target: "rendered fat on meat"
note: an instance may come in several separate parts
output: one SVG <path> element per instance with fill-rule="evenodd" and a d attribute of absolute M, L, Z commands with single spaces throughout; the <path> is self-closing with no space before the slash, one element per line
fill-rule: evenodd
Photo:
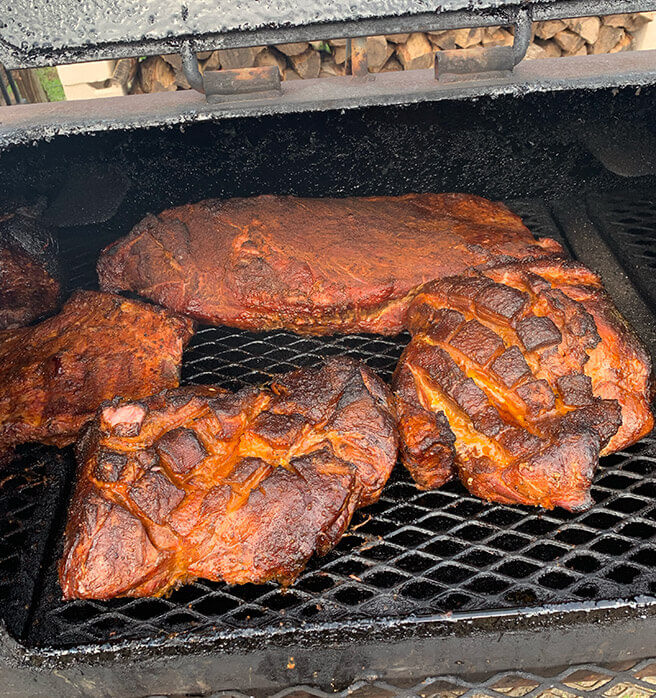
<path fill-rule="evenodd" d="M 234 394 L 212 386 L 184 387 L 135 402 L 115 400 L 102 408 L 78 445 L 79 475 L 67 522 L 64 554 L 58 569 L 64 598 L 108 599 L 118 596 L 157 596 L 198 577 L 235 584 L 276 580 L 287 585 L 295 579 L 313 553 L 324 554 L 338 542 L 348 526 L 355 509 L 377 501 L 396 460 L 398 438 L 390 390 L 370 369 L 351 359 L 334 358 L 318 368 L 304 368 L 277 378 L 268 388 L 246 388 Z"/>
<path fill-rule="evenodd" d="M 392 379 L 399 419 L 402 459 L 420 488 L 437 488 L 456 475 L 472 493 L 491 501 L 581 510 L 591 506 L 590 487 L 600 456 L 631 445 L 654 428 L 650 404 L 651 361 L 643 346 L 612 304 L 596 274 L 573 261 L 541 259 L 500 265 L 427 284 L 412 302 L 407 318 L 412 337 Z"/>
<path fill-rule="evenodd" d="M 84 425 L 90 421 L 101 403 L 116 396 L 139 398 L 178 385 L 183 348 L 192 336 L 192 322 L 161 308 L 115 295 L 89 291 L 77 291 L 67 302 L 58 314 L 34 326 L 0 332 L 0 454 L 9 455 L 14 446 L 26 442 L 37 441 L 62 447 L 73 442 Z"/>
<path fill-rule="evenodd" d="M 536 240 L 518 217 L 501 204 L 466 194 L 411 194 L 397 197 L 303 199 L 290 196 L 270 196 L 206 201 L 173 209 L 145 218 L 126 237 L 105 248 L 97 265 L 101 288 L 110 291 L 130 290 L 204 323 L 226 325 L 257 331 L 280 328 L 308 334 L 368 332 L 392 335 L 404 330 L 406 309 L 422 283 L 462 272 L 471 267 L 508 259 L 547 256 L 563 253 L 559 244 L 549 239 Z"/>

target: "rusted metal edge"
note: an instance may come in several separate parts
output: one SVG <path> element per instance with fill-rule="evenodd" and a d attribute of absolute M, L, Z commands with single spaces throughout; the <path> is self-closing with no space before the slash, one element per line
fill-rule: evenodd
<path fill-rule="evenodd" d="M 263 66 L 250 68 L 218 71 L 206 71 L 203 78 L 205 92 L 207 101 L 211 103 L 228 102 L 232 100 L 255 99 L 278 97 L 282 93 L 280 73 L 277 66 Z"/>
<path fill-rule="evenodd" d="M 246 101 L 236 100 L 216 105 L 207 104 L 198 92 L 183 91 L 91 100 L 11 106 L 0 109 L 0 150 L 14 145 L 52 139 L 58 136 L 118 130 L 134 130 L 153 127 L 167 127 L 228 118 L 239 118 L 297 112 L 358 108 L 371 106 L 409 104 L 421 102 L 556 91 L 656 85 L 656 50 L 602 55 L 522 61 L 510 76 L 482 76 L 460 83 L 436 82 L 433 69 L 378 74 L 375 81 L 355 81 L 338 77 L 284 82 L 278 99 L 258 98 Z"/>

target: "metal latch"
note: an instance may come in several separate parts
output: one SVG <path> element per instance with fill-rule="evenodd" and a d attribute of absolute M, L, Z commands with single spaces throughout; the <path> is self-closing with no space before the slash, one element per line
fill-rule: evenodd
<path fill-rule="evenodd" d="M 531 16 L 528 9 L 520 9 L 517 14 L 514 24 L 514 38 L 512 46 L 464 49 L 437 51 L 435 55 L 435 76 L 438 81 L 451 81 L 467 79 L 477 74 L 510 74 L 514 68 L 524 57 L 530 43 L 532 27 Z"/>
<path fill-rule="evenodd" d="M 186 78 L 192 88 L 204 94 L 208 103 L 217 103 L 228 101 L 266 98 L 280 95 L 282 91 L 280 74 L 277 66 L 271 66 L 215 71 L 207 71 L 201 75 L 197 58 L 189 41 L 185 41 L 181 48 L 182 67 Z"/>

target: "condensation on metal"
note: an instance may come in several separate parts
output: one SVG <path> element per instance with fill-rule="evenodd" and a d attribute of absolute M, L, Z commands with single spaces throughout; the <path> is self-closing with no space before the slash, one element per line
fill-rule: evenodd
<path fill-rule="evenodd" d="M 0 30 L 0 60 L 10 68 L 33 67 L 62 63 L 178 52 L 183 40 L 192 39 L 196 50 L 393 33 L 420 30 L 513 23 L 520 4 L 506 0 L 379 0 L 355 3 L 345 0 L 310 2 L 303 0 L 241 0 L 217 5 L 200 0 L 167 0 L 147 6 L 135 0 L 117 0 L 111 3 L 71 0 L 13 0 L 10 12 L 3 12 L 4 25 Z M 531 7 L 536 21 L 554 18 L 656 10 L 655 0 L 533 0 Z"/>

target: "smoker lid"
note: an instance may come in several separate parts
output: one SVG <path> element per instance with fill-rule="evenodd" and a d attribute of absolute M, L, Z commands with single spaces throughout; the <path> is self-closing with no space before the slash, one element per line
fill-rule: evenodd
<path fill-rule="evenodd" d="M 653 0 L 533 0 L 529 3 L 505 0 L 217 0 L 112 0 L 14 0 L 5 4 L 0 19 L 0 61 L 8 68 L 32 67 L 106 58 L 177 52 L 183 39 L 193 39 L 196 50 L 352 36 L 402 32 L 447 26 L 471 26 L 511 22 L 519 6 L 533 8 L 534 19 L 639 11 L 654 5 Z"/>

